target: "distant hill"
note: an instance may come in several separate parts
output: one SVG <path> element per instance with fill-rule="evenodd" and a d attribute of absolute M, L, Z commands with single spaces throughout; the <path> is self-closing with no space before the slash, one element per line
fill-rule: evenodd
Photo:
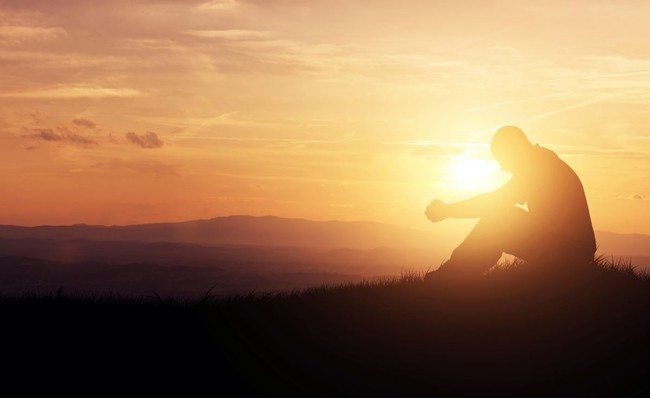
<path fill-rule="evenodd" d="M 0 226 L 0 266 L 0 291 L 18 291 L 25 289 L 62 287 L 75 290 L 143 291 L 147 289 L 180 293 L 201 291 L 215 284 L 217 292 L 237 292 L 285 289 L 399 274 L 406 270 L 424 271 L 437 268 L 450 254 L 454 238 L 380 223 L 362 222 L 324 222 L 274 217 L 233 216 L 184 222 L 122 226 L 95 226 L 85 225 L 28 227 Z M 650 236 L 638 234 L 625 235 L 597 231 L 599 254 L 612 255 L 631 262 L 642 270 L 650 270 Z M 35 260 L 38 266 L 15 267 L 11 264 L 32 264 Z"/>
<path fill-rule="evenodd" d="M 352 222 L 321 222 L 273 217 L 234 216 L 189 222 L 124 226 L 95 226 L 85 225 L 28 227 L 0 226 L 0 279 L 0 292 L 63 287 L 75 291 L 142 291 L 146 289 L 177 293 L 200 292 L 215 284 L 215 292 L 224 293 L 285 289 L 397 275 L 404 270 L 425 270 L 440 265 L 444 250 L 438 250 L 426 233 L 378 223 Z M 25 266 L 13 267 L 14 261 Z M 28 266 L 34 260 L 38 267 Z"/>
<path fill-rule="evenodd" d="M 295 247 L 237 245 L 207 246 L 187 243 L 167 242 L 92 241 L 80 239 L 59 240 L 36 238 L 12 239 L 0 238 L 0 257 L 21 257 L 68 263 L 80 263 L 97 262 L 109 264 L 144 263 L 171 266 L 202 267 L 218 268 L 240 272 L 245 269 L 251 272 L 257 270 L 271 270 L 287 272 L 322 270 L 359 273 L 359 269 L 374 269 L 374 275 L 379 270 L 397 274 L 401 268 L 424 268 L 431 260 L 432 253 L 419 250 L 404 251 L 383 247 L 368 250 L 350 249 L 346 248 L 330 250 Z"/>
<path fill-rule="evenodd" d="M 349 249 L 324 249 L 293 247 L 240 245 L 208 246 L 187 243 L 165 242 L 90 241 L 81 239 L 61 240 L 34 238 L 14 239 L 0 238 L 0 293 L 19 293 L 23 291 L 51 291 L 59 289 L 76 292 L 118 292 L 128 294 L 150 294 L 155 291 L 161 294 L 197 296 L 212 287 L 215 294 L 245 293 L 252 291 L 271 291 L 304 288 L 309 286 L 367 280 L 389 275 L 398 275 L 405 270 L 425 270 L 435 264 L 433 253 L 420 250 L 402 251 L 384 247 L 369 250 Z"/>
<path fill-rule="evenodd" d="M 43 226 L 31 227 L 0 225 L 0 238 L 17 239 L 34 238 L 60 241 L 81 239 L 89 241 L 155 242 L 169 242 L 194 244 L 212 246 L 235 245 L 270 246 L 334 249 L 344 248 L 367 250 L 383 247 L 399 249 L 429 249 L 450 246 L 448 236 L 433 232 L 406 228 L 382 223 L 369 222 L 316 221 L 269 216 L 259 217 L 239 215 L 173 223 L 163 223 L 117 226 L 78 225 L 62 226 Z M 650 255 L 650 236 L 641 234 L 620 234 L 596 230 L 597 241 L 600 253 L 641 257 Z"/>
<path fill-rule="evenodd" d="M 164 264 L 137 262 L 119 264 L 93 261 L 66 262 L 38 259 L 18 256 L 0 257 L 0 296 L 28 293 L 49 293 L 64 291 L 69 294 L 99 295 L 104 294 L 119 294 L 127 296 L 145 296 L 155 294 L 167 297 L 182 297 L 193 298 L 200 297 L 208 291 L 215 295 L 246 294 L 252 291 L 262 292 L 301 289 L 312 286 L 328 285 L 373 280 L 383 273 L 395 273 L 394 269 L 375 267 L 320 267 L 304 263 L 300 265 L 246 262 L 240 261 L 235 262 L 221 261 L 209 266 L 176 266 Z"/>
<path fill-rule="evenodd" d="M 332 249 L 341 248 L 370 249 L 383 246 L 390 247 L 424 248 L 431 247 L 432 237 L 420 231 L 386 224 L 371 222 L 312 221 L 303 219 L 293 219 L 270 216 L 261 217 L 245 216 L 231 216 L 210 219 L 173 223 L 165 223 L 119 226 L 101 226 L 85 225 L 28 227 L 0 225 L 0 238 L 34 238 L 58 240 L 70 240 L 79 239 L 101 241 L 166 242 L 190 243 L 204 245 L 241 245 L 328 248 Z"/>
<path fill-rule="evenodd" d="M 635 256 L 650 256 L 650 236 L 642 234 L 620 234 L 602 231 L 597 231 L 596 235 L 598 247 L 598 251 L 604 253 L 617 253 L 622 255 Z"/>

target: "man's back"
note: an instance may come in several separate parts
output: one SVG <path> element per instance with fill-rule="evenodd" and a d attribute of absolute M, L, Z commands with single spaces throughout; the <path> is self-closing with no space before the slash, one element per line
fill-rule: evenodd
<path fill-rule="evenodd" d="M 536 145 L 531 153 L 529 167 L 519 172 L 513 176 L 512 182 L 516 184 L 526 202 L 530 215 L 555 234 L 561 243 L 579 247 L 581 252 L 595 253 L 596 248 L 595 239 L 587 202 L 581 181 L 574 171 L 552 151 Z"/>

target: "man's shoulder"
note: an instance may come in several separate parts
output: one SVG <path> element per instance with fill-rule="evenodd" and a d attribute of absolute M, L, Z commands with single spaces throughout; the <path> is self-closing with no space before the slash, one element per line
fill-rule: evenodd
<path fill-rule="evenodd" d="M 534 156 L 537 160 L 538 164 L 536 168 L 535 174 L 540 174 L 548 176 L 552 176 L 555 178 L 561 178 L 568 177 L 572 178 L 575 176 L 575 172 L 570 165 L 563 160 L 557 153 L 547 148 L 535 144 L 535 154 Z"/>
<path fill-rule="evenodd" d="M 551 164 L 555 164 L 557 165 L 562 164 L 566 164 L 558 155 L 557 153 L 552 150 L 541 146 L 540 147 L 538 143 L 534 148 L 534 153 L 533 158 L 537 159 L 537 161 L 541 163 L 546 165 Z"/>
<path fill-rule="evenodd" d="M 528 159 L 528 167 L 523 168 L 514 173 L 511 182 L 513 185 L 524 184 L 529 185 L 531 180 L 545 179 L 549 176 L 557 175 L 558 173 L 562 174 L 564 173 L 558 169 L 563 169 L 567 167 L 566 163 L 553 151 L 549 149 L 536 144 L 533 148 Z"/>
<path fill-rule="evenodd" d="M 559 158 L 557 154 L 557 153 L 552 150 L 542 146 L 538 145 L 540 144 L 535 144 L 537 145 L 534 145 L 534 151 L 540 156 L 547 156 L 552 157 Z"/>

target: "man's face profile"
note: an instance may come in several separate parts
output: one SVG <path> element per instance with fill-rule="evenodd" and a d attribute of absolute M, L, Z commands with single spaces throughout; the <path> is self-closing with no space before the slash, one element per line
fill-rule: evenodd
<path fill-rule="evenodd" d="M 511 173 L 513 173 L 520 169 L 521 160 L 521 154 L 516 153 L 516 148 L 509 149 L 504 147 L 502 147 L 497 150 L 492 150 L 492 155 L 495 159 L 499 163 L 502 170 Z"/>

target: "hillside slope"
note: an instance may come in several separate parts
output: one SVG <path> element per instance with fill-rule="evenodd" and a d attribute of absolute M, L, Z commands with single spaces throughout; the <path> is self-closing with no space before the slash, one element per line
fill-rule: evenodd
<path fill-rule="evenodd" d="M 362 283 L 276 296 L 247 296 L 213 299 L 208 296 L 194 304 L 167 300 L 122 300 L 114 298 L 78 298 L 65 296 L 0 298 L 3 327 L 0 331 L 0 340 L 13 342 L 3 353 L 4 361 L 13 364 L 4 378 L 10 383 L 28 365 L 30 378 L 65 380 L 67 375 L 110 388 L 153 391 L 181 388 L 187 395 L 193 388 L 243 396 L 519 396 L 646 396 L 650 390 L 649 343 L 650 280 L 622 271 L 599 267 L 543 269 L 530 266 L 495 272 L 472 284 L 424 284 L 417 275 L 379 284 Z M 70 365 L 58 368 L 34 360 L 38 358 L 68 358 Z"/>

